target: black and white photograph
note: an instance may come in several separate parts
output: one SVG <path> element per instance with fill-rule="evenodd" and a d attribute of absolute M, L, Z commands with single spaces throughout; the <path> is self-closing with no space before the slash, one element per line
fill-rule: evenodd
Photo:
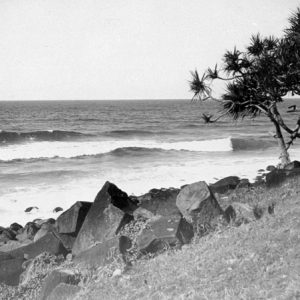
<path fill-rule="evenodd" d="M 0 0 L 0 300 L 162 300 L 238 300 L 279 299 L 300 300 L 300 0 L 71 0 Z"/>

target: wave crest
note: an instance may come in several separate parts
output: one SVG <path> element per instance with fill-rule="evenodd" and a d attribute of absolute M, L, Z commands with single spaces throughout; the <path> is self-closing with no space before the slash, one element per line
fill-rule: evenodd
<path fill-rule="evenodd" d="M 162 142 L 146 140 L 89 141 L 57 142 L 38 142 L 25 144 L 11 145 L 2 148 L 0 152 L 0 158 L 1 162 L 14 160 L 16 162 L 24 160 L 46 159 L 53 158 L 75 158 L 82 159 L 86 157 L 97 157 L 105 155 L 118 156 L 134 156 L 149 155 L 161 153 L 168 151 L 212 152 L 249 151 L 263 149 L 273 146 L 272 142 L 257 140 L 248 140 L 232 138 L 228 137 L 229 138 L 195 141 L 169 142 Z"/>
<path fill-rule="evenodd" d="M 0 131 L 0 143 L 5 144 L 10 144 L 26 142 L 33 141 L 58 141 L 69 140 L 86 136 L 90 136 L 79 132 L 72 131 L 50 130 L 47 131 L 42 131 L 24 132 L 4 131 Z"/>

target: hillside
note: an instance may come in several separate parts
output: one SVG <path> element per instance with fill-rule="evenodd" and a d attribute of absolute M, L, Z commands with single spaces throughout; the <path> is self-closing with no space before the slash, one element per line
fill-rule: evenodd
<path fill-rule="evenodd" d="M 121 276 L 108 277 L 116 266 L 112 265 L 98 272 L 84 288 L 77 299 L 300 299 L 300 178 L 295 178 L 286 183 L 282 187 L 269 190 L 257 188 L 247 193 L 232 194 L 227 201 L 239 198 L 240 202 L 259 203 L 262 207 L 271 203 L 275 204 L 274 215 L 265 214 L 260 220 L 236 227 L 231 226 L 220 228 L 217 232 L 213 232 L 178 251 L 169 251 L 153 259 L 139 262 Z"/>

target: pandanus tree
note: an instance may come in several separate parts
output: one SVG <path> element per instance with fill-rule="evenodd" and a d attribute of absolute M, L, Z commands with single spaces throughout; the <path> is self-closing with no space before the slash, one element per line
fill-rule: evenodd
<path fill-rule="evenodd" d="M 247 117 L 254 118 L 262 114 L 268 117 L 275 127 L 277 140 L 281 152 L 280 156 L 281 162 L 281 167 L 287 165 L 290 161 L 288 150 L 296 138 L 300 138 L 300 117 L 297 121 L 294 128 L 290 128 L 283 119 L 281 114 L 278 108 L 278 104 L 284 101 L 286 95 L 300 95 L 300 7 L 289 17 L 289 27 L 286 29 L 282 38 L 268 37 L 263 37 L 259 34 L 252 36 L 249 44 L 243 52 L 235 48 L 231 51 L 227 51 L 224 55 L 222 65 L 210 68 L 200 77 L 197 70 L 191 73 L 192 77 L 190 84 L 190 88 L 193 93 L 193 99 L 204 101 L 211 99 L 218 102 L 221 108 L 221 112 L 217 119 L 227 115 L 235 120 Z M 226 82 L 226 88 L 220 99 L 213 96 L 212 81 L 221 80 Z"/>

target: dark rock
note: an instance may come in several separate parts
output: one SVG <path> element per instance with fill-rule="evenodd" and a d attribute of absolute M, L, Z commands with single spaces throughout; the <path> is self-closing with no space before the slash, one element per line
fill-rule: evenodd
<path fill-rule="evenodd" d="M 139 202 L 139 207 L 146 209 L 151 212 L 155 215 L 169 216 L 170 215 L 179 215 L 180 213 L 176 205 L 176 199 L 180 189 L 171 189 L 154 189 L 150 190 L 147 194 L 137 197 L 137 199 Z"/>
<path fill-rule="evenodd" d="M 33 207 L 29 207 L 25 209 L 25 213 L 26 211 L 28 213 L 33 211 L 34 210 L 38 210 L 39 208 L 35 206 Z"/>
<path fill-rule="evenodd" d="M 70 234 L 71 233 L 77 235 L 85 219 L 86 215 L 87 215 L 92 204 L 91 202 L 77 202 L 58 217 L 56 222 L 56 226 L 59 233 L 66 233 Z"/>
<path fill-rule="evenodd" d="M 11 224 L 9 228 L 10 228 L 10 230 L 14 231 L 15 234 L 19 233 L 19 231 L 23 228 L 20 224 L 16 223 L 12 223 L 14 224 Z"/>
<path fill-rule="evenodd" d="M 103 266 L 110 263 L 116 259 L 117 257 L 122 258 L 126 263 L 126 253 L 129 248 L 131 248 L 131 242 L 129 238 L 125 236 L 115 237 L 97 244 L 86 250 L 82 252 L 74 258 L 74 262 L 82 267 L 96 267 Z"/>
<path fill-rule="evenodd" d="M 232 221 L 233 220 L 235 220 L 236 216 L 236 215 L 235 211 L 231 205 L 229 205 L 224 212 L 224 217 L 228 223 Z"/>
<path fill-rule="evenodd" d="M 255 181 L 257 183 L 264 183 L 264 180 L 265 176 L 263 175 L 258 175 L 260 176 L 256 176 Z"/>
<path fill-rule="evenodd" d="M 47 252 L 54 255 L 59 255 L 61 254 L 65 256 L 68 252 L 67 249 L 63 246 L 62 242 L 59 238 L 54 232 L 51 232 L 41 238 L 37 241 L 28 245 L 18 248 L 10 252 L 11 255 L 15 257 L 24 257 L 25 253 L 27 255 L 27 259 L 29 259 L 33 258 L 37 256 L 43 252 Z"/>
<path fill-rule="evenodd" d="M 69 270 L 53 270 L 46 278 L 42 286 L 41 292 L 39 298 L 41 300 L 46 300 L 48 297 L 57 286 L 61 283 L 76 285 L 79 283 L 79 279 L 73 271 Z"/>
<path fill-rule="evenodd" d="M 183 218 L 179 216 L 161 217 L 163 216 L 154 218 L 147 223 L 147 225 L 137 237 L 137 243 L 139 251 L 143 254 L 150 253 L 154 253 L 159 252 L 171 247 L 179 247 L 190 242 L 194 235 L 193 226 L 190 224 Z"/>
<path fill-rule="evenodd" d="M 298 161 L 294 161 L 290 163 L 283 168 L 286 170 L 291 170 L 295 169 L 300 168 L 300 162 Z"/>
<path fill-rule="evenodd" d="M 113 184 L 109 182 L 106 182 L 103 187 L 97 195 L 95 200 L 87 215 L 75 241 L 72 252 L 76 255 L 90 247 L 97 242 L 103 242 L 114 237 L 126 224 L 133 220 L 132 212 L 137 208 L 134 204 L 127 195 L 127 194 L 119 189 Z"/>
<path fill-rule="evenodd" d="M 239 184 L 237 185 L 236 189 L 244 188 L 248 188 L 251 187 L 251 184 L 248 179 L 241 179 Z"/>
<path fill-rule="evenodd" d="M 257 220 L 261 218 L 263 216 L 264 212 L 263 208 L 256 206 L 253 208 L 253 212 L 254 216 Z"/>
<path fill-rule="evenodd" d="M 285 182 L 287 178 L 296 177 L 296 176 L 300 176 L 300 168 L 289 168 L 288 166 L 288 169 L 276 169 L 267 174 L 266 175 L 266 186 L 270 188 L 270 187 L 274 187 L 279 186 Z"/>
<path fill-rule="evenodd" d="M 239 177 L 235 176 L 231 176 L 224 178 L 211 185 L 210 186 L 211 191 L 214 193 L 224 194 L 225 193 L 236 188 L 236 187 L 240 182 L 240 181 Z"/>
<path fill-rule="evenodd" d="M 233 221 L 235 225 L 239 226 L 240 225 L 244 223 L 246 224 L 250 222 L 255 221 L 256 219 L 254 215 L 254 211 L 252 207 L 246 204 L 237 202 L 233 202 L 226 210 L 224 214 L 225 218 L 230 221 Z"/>
<path fill-rule="evenodd" d="M 14 240 L 16 235 L 15 232 L 8 228 L 6 228 L 0 227 L 0 242 L 4 242 L 5 243 L 11 240 Z"/>
<path fill-rule="evenodd" d="M 275 205 L 273 202 L 272 204 L 268 206 L 268 213 L 270 214 L 274 214 L 274 211 Z"/>
<path fill-rule="evenodd" d="M 286 174 L 284 171 L 279 169 L 275 169 L 266 175 L 266 186 L 269 187 L 273 187 L 281 185 L 286 179 Z"/>
<path fill-rule="evenodd" d="M 214 218 L 224 214 L 220 206 L 208 186 L 204 181 L 201 181 L 188 185 L 181 190 L 177 197 L 176 204 L 182 214 L 187 220 L 191 222 L 195 222 L 198 224 L 210 223 Z"/>
<path fill-rule="evenodd" d="M 266 170 L 268 171 L 272 171 L 276 169 L 276 167 L 272 165 L 268 165 L 270 166 L 267 166 Z"/>
<path fill-rule="evenodd" d="M 32 222 L 28 222 L 23 229 L 19 230 L 22 231 L 16 237 L 19 241 L 23 241 L 28 239 L 33 240 L 34 237 L 37 232 L 40 228 L 36 223 Z"/>
<path fill-rule="evenodd" d="M 0 281 L 1 283 L 5 283 L 7 285 L 15 286 L 19 284 L 19 281 L 20 275 L 23 271 L 22 266 L 24 260 L 23 256 L 18 258 L 14 258 L 5 260 L 0 260 Z"/>
<path fill-rule="evenodd" d="M 78 286 L 64 283 L 60 283 L 60 284 L 56 286 L 47 299 L 48 300 L 70 300 L 74 299 L 76 295 L 76 294 L 82 289 Z"/>
<path fill-rule="evenodd" d="M 266 170 L 263 169 L 260 169 L 256 172 L 261 173 L 262 173 Z"/>
<path fill-rule="evenodd" d="M 62 209 L 64 208 L 58 207 L 57 207 L 53 209 L 53 212 L 56 213 L 64 210 Z"/>

